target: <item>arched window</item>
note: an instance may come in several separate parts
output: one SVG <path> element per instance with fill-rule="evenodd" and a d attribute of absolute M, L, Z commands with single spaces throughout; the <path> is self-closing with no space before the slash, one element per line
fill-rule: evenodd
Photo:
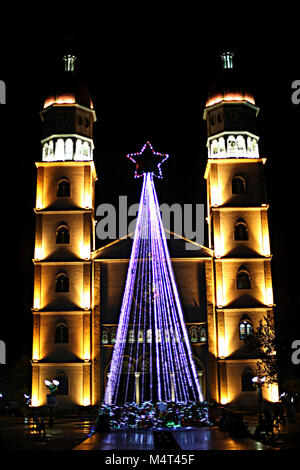
<path fill-rule="evenodd" d="M 52 159 L 53 157 L 53 142 L 52 140 L 44 144 L 43 149 L 43 161 L 48 161 Z"/>
<path fill-rule="evenodd" d="M 69 278 L 67 274 L 65 273 L 60 273 L 56 276 L 55 283 L 55 292 L 62 293 L 70 292 L 69 291 Z"/>
<path fill-rule="evenodd" d="M 239 176 L 234 176 L 232 180 L 232 194 L 241 194 L 245 193 L 246 189 L 245 179 L 243 177 Z"/>
<path fill-rule="evenodd" d="M 139 329 L 138 332 L 138 343 L 143 343 L 144 341 L 144 333 L 142 329 Z"/>
<path fill-rule="evenodd" d="M 77 161 L 82 159 L 82 142 L 79 138 L 78 140 L 77 138 L 76 143 L 75 160 L 77 160 Z"/>
<path fill-rule="evenodd" d="M 49 151 L 48 143 L 45 143 L 43 147 L 43 161 L 47 161 L 48 157 Z"/>
<path fill-rule="evenodd" d="M 56 244 L 69 244 L 70 242 L 70 234 L 69 229 L 67 225 L 60 225 L 56 230 Z"/>
<path fill-rule="evenodd" d="M 130 329 L 128 333 L 128 342 L 131 343 L 135 343 L 135 333 L 134 329 Z"/>
<path fill-rule="evenodd" d="M 146 342 L 148 343 L 152 343 L 152 329 L 147 329 L 146 338 Z"/>
<path fill-rule="evenodd" d="M 111 344 L 115 344 L 116 340 L 117 328 L 113 327 L 112 329 L 111 327 L 110 336 L 110 340 Z"/>
<path fill-rule="evenodd" d="M 234 239 L 237 241 L 244 241 L 248 240 L 248 232 L 247 225 L 244 221 L 243 219 L 239 219 L 235 225 L 234 232 Z"/>
<path fill-rule="evenodd" d="M 234 136 L 230 135 L 227 140 L 227 150 L 229 155 L 235 155 L 236 151 L 236 140 Z"/>
<path fill-rule="evenodd" d="M 56 325 L 55 334 L 55 343 L 68 343 L 69 341 L 69 332 L 68 327 L 65 321 L 63 320 Z"/>
<path fill-rule="evenodd" d="M 68 160 L 72 160 L 73 156 L 73 142 L 71 138 L 68 138 L 65 143 L 65 159 Z"/>
<path fill-rule="evenodd" d="M 246 150 L 245 140 L 243 136 L 239 135 L 236 140 L 237 144 L 237 149 L 239 154 L 244 154 Z"/>
<path fill-rule="evenodd" d="M 134 372 L 135 368 L 135 361 L 133 358 L 129 357 L 125 358 L 124 357 L 122 364 L 122 373 Z"/>
<path fill-rule="evenodd" d="M 53 158 L 54 150 L 54 144 L 52 140 L 49 142 L 48 153 L 48 157 L 49 159 Z"/>
<path fill-rule="evenodd" d="M 207 331 L 205 327 L 199 327 L 198 329 L 199 341 L 203 343 L 207 341 Z"/>
<path fill-rule="evenodd" d="M 243 372 L 241 378 L 241 387 L 242 391 L 256 391 L 255 386 L 252 380 L 254 377 L 255 376 L 252 370 L 248 366 Z"/>
<path fill-rule="evenodd" d="M 253 334 L 253 327 L 251 323 L 248 319 L 242 319 L 239 326 L 239 334 L 240 340 L 246 340 L 250 338 Z"/>
<path fill-rule="evenodd" d="M 155 339 L 156 343 L 161 343 L 162 341 L 162 334 L 161 329 L 156 329 L 155 335 Z"/>
<path fill-rule="evenodd" d="M 247 140 L 247 150 L 250 157 L 252 156 L 253 149 L 252 146 L 251 137 L 248 137 Z"/>
<path fill-rule="evenodd" d="M 103 328 L 102 330 L 101 339 L 101 343 L 104 344 L 109 344 L 109 332 L 108 328 Z"/>
<path fill-rule="evenodd" d="M 258 147 L 256 139 L 252 139 L 252 149 L 253 155 L 254 157 L 258 157 L 259 156 L 258 153 Z"/>
<path fill-rule="evenodd" d="M 64 150 L 65 151 L 64 145 L 64 141 L 62 138 L 58 138 L 56 142 L 55 153 L 55 160 L 64 160 L 65 158 Z"/>
<path fill-rule="evenodd" d="M 67 375 L 63 372 L 60 372 L 56 375 L 55 380 L 59 381 L 58 390 L 56 391 L 56 395 L 68 395 L 68 379 Z"/>
<path fill-rule="evenodd" d="M 212 156 L 217 155 L 219 150 L 218 142 L 217 139 L 214 139 L 212 142 Z"/>
<path fill-rule="evenodd" d="M 223 137 L 220 137 L 219 140 L 219 154 L 222 154 L 222 156 L 225 152 L 225 141 Z"/>
<path fill-rule="evenodd" d="M 197 343 L 198 341 L 198 333 L 197 328 L 198 327 L 194 326 L 189 329 L 190 337 L 190 339 L 192 343 Z"/>
<path fill-rule="evenodd" d="M 238 271 L 237 276 L 237 289 L 249 289 L 251 288 L 250 279 L 250 275 L 248 271 L 244 268 L 242 268 Z"/>
<path fill-rule="evenodd" d="M 62 178 L 57 184 L 57 197 L 70 197 L 70 184 L 67 178 Z"/>
<path fill-rule="evenodd" d="M 82 156 L 83 160 L 90 160 L 90 147 L 88 142 L 86 141 L 84 141 L 82 145 Z"/>

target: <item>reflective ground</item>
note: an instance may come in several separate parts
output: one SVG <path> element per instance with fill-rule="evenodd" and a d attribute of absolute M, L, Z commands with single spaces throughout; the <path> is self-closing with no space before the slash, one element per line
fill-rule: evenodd
<path fill-rule="evenodd" d="M 114 431 L 107 433 L 98 433 L 91 436 L 91 429 L 94 424 L 94 419 L 86 419 L 81 421 L 78 416 L 64 417 L 54 417 L 54 427 L 49 427 L 48 418 L 45 418 L 45 424 L 46 436 L 39 435 L 32 419 L 24 419 L 24 417 L 0 416 L 0 452 L 4 450 L 74 450 L 148 450 L 212 450 L 265 450 L 270 448 L 250 438 L 240 439 L 230 437 L 227 433 L 219 431 L 216 427 L 190 428 L 179 429 L 164 432 L 135 430 L 125 431 Z M 279 440 L 273 450 L 300 449 L 300 413 L 297 413 L 296 422 L 280 426 L 281 434 Z M 246 417 L 248 429 L 252 435 L 257 424 L 257 416 L 251 415 Z"/>
<path fill-rule="evenodd" d="M 0 450 L 71 450 L 77 445 L 89 437 L 91 428 L 95 420 L 86 420 L 80 421 L 78 417 L 54 418 L 54 427 L 49 427 L 47 417 L 45 423 L 46 436 L 40 436 L 35 426 L 32 418 L 27 419 L 23 417 L 0 416 Z"/>
<path fill-rule="evenodd" d="M 238 439 L 232 439 L 226 433 L 220 432 L 216 427 L 202 427 L 204 428 L 182 429 L 166 433 L 162 432 L 160 436 L 156 436 L 156 432 L 146 431 L 115 431 L 108 433 L 100 433 L 93 436 L 74 449 L 76 450 L 160 450 L 164 449 L 173 450 L 262 450 L 268 448 L 262 444 L 248 438 Z"/>

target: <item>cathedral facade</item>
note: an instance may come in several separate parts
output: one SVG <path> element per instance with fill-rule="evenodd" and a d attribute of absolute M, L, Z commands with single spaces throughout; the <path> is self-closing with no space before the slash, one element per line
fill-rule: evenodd
<path fill-rule="evenodd" d="M 95 220 L 95 187 L 97 176 L 93 158 L 93 126 L 96 116 L 90 94 L 74 73 L 74 56 L 65 56 L 65 73 L 58 87 L 46 98 L 41 115 L 43 122 L 42 159 L 37 163 L 36 222 L 34 273 L 32 376 L 32 406 L 45 406 L 48 390 L 44 380 L 58 380 L 57 406 L 61 408 L 96 405 L 103 400 L 117 329 L 132 243 L 129 236 L 96 249 Z M 207 128 L 208 159 L 204 177 L 207 185 L 207 215 L 209 246 L 186 251 L 186 243 L 194 243 L 179 236 L 168 241 L 170 254 L 200 384 L 204 398 L 242 409 L 254 407 L 257 403 L 257 394 L 252 379 L 255 375 L 257 356 L 249 340 L 261 319 L 274 308 L 272 283 L 267 201 L 265 188 L 264 167 L 266 160 L 259 155 L 258 137 L 256 131 L 256 118 L 259 110 L 252 95 L 235 83 L 231 54 L 227 53 L 223 55 L 223 73 L 219 80 L 212 85 L 204 112 Z M 132 366 L 142 374 L 149 374 L 149 362 L 147 356 L 124 361 L 124 373 L 130 373 Z M 276 401 L 278 397 L 276 386 L 263 386 L 263 395 L 266 400 Z M 146 341 L 138 330 L 133 328 L 128 331 L 128 342 Z"/>

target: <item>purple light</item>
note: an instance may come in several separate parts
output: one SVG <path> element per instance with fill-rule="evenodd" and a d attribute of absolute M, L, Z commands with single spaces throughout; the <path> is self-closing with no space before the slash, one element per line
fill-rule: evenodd
<path fill-rule="evenodd" d="M 158 152 L 155 152 L 150 142 L 148 140 L 142 148 L 140 152 L 125 155 L 136 165 L 135 176 L 133 177 L 137 178 L 141 177 L 148 173 L 150 173 L 158 178 L 162 178 L 161 164 L 170 156 L 167 154 L 162 154 Z M 158 169 L 158 174 L 154 172 Z"/>
<path fill-rule="evenodd" d="M 129 402 L 138 401 L 137 392 L 142 403 L 146 399 L 185 401 L 190 400 L 203 400 L 182 310 L 161 218 L 153 180 L 153 172 L 144 172 L 144 177 L 138 215 L 118 327 L 110 368 L 110 373 L 105 393 L 104 403 Z M 127 373 L 122 373 L 123 361 L 128 357 L 134 359 L 134 371 L 128 368 Z M 134 330 L 135 342 L 128 344 L 126 340 L 129 328 Z M 149 361 L 149 375 L 145 370 L 141 370 L 141 365 L 147 357 Z M 147 342 L 147 332 L 150 328 L 153 340 Z M 133 372 L 140 372 L 141 379 L 137 378 Z M 143 335 L 143 341 L 139 341 L 140 330 Z M 148 375 L 149 383 L 145 383 Z M 152 389 L 156 383 L 156 390 Z"/>

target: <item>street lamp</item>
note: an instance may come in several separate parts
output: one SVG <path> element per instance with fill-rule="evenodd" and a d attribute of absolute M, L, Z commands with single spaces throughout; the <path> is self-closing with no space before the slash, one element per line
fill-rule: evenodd
<path fill-rule="evenodd" d="M 260 378 L 256 376 L 252 378 L 252 381 L 255 385 L 257 389 L 258 393 L 259 412 L 259 422 L 261 422 L 262 418 L 262 387 L 265 381 L 266 381 L 266 377 L 264 377 Z"/>
<path fill-rule="evenodd" d="M 48 380 L 45 380 L 44 382 L 51 394 L 47 394 L 47 406 L 48 406 L 50 410 L 49 423 L 49 427 L 53 427 L 53 408 L 56 404 L 56 397 L 55 393 L 57 390 L 60 382 L 54 379 L 52 382 Z"/>

